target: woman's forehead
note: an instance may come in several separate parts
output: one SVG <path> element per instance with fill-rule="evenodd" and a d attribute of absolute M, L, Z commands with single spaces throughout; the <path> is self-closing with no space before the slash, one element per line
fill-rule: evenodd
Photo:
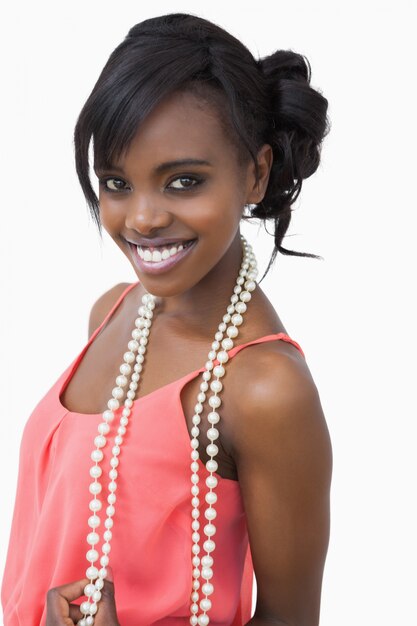
<path fill-rule="evenodd" d="M 207 162 L 212 165 L 225 158 L 230 158 L 230 153 L 233 149 L 224 132 L 220 113 L 215 106 L 189 92 L 176 92 L 164 98 L 148 115 L 138 126 L 134 136 L 116 164 L 141 161 L 148 163 L 161 164 L 165 162 L 184 159 L 193 159 Z M 99 169 L 103 164 L 100 155 L 96 155 L 95 166 Z"/>

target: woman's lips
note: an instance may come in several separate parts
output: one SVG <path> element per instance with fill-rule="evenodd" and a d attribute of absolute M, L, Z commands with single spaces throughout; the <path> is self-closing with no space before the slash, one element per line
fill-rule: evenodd
<path fill-rule="evenodd" d="M 158 262 L 148 261 L 144 261 L 139 255 L 137 248 L 137 246 L 129 242 L 129 245 L 132 251 L 134 260 L 139 270 L 146 273 L 153 274 L 158 274 L 167 271 L 188 255 L 194 248 L 197 242 L 197 238 L 189 245 L 187 247 L 166 259 Z"/>

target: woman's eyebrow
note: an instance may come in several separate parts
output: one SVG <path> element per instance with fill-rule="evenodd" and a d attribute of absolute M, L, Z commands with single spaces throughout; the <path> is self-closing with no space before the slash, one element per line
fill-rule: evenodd
<path fill-rule="evenodd" d="M 210 162 L 206 160 L 193 158 L 184 158 L 182 159 L 174 160 L 165 162 L 160 164 L 154 169 L 155 173 L 161 173 L 167 170 L 176 168 L 176 167 L 201 165 L 212 166 Z"/>
<path fill-rule="evenodd" d="M 179 167 L 188 166 L 199 166 L 203 165 L 212 167 L 212 163 L 208 161 L 203 159 L 189 158 L 184 158 L 180 159 L 164 162 L 160 164 L 154 168 L 154 173 L 159 174 L 165 172 L 165 171 Z M 114 165 L 108 168 L 123 174 L 123 168 Z M 96 174 L 101 171 L 105 171 L 107 168 L 103 168 L 98 166 L 94 166 L 94 171 Z"/>

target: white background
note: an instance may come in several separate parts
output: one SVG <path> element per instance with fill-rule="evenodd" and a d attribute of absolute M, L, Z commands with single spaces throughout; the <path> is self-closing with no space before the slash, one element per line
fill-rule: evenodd
<path fill-rule="evenodd" d="M 290 334 L 303 348 L 319 391 L 332 439 L 333 462 L 331 535 L 323 582 L 320 626 L 385 625 L 415 622 L 416 492 L 415 392 L 416 311 L 411 300 L 415 291 L 415 261 L 416 99 L 412 91 L 416 73 L 415 23 L 412 2 L 272 2 L 268 3 L 184 2 L 113 2 L 92 0 L 83 3 L 15 2 L 2 10 L 1 41 L 1 315 L 1 436 L 0 567 L 3 571 L 15 495 L 20 437 L 32 408 L 86 344 L 89 311 L 96 298 L 116 283 L 137 281 L 132 267 L 105 232 L 102 246 L 77 182 L 73 161 L 72 134 L 76 118 L 108 57 L 134 24 L 150 16 L 177 11 L 193 12 L 216 22 L 241 39 L 257 57 L 287 47 L 306 55 L 312 66 L 312 86 L 320 88 L 328 99 L 332 129 L 324 144 L 321 165 L 316 175 L 305 181 L 284 246 L 321 255 L 325 261 L 279 256 L 263 285 Z M 254 246 L 262 275 L 272 248 L 272 238 L 255 224 L 242 229 Z"/>

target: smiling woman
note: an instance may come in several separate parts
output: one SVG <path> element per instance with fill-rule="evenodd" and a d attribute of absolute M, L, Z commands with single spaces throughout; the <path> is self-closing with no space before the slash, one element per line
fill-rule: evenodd
<path fill-rule="evenodd" d="M 103 227 L 132 265 L 138 282 L 116 285 L 98 299 L 91 312 L 89 341 L 32 412 L 24 432 L 14 516 L 2 589 L 5 626 L 49 626 L 76 623 L 80 626 L 208 626 L 267 625 L 316 626 L 319 622 L 321 584 L 329 537 L 329 502 L 332 459 L 330 439 L 319 396 L 300 345 L 288 335 L 274 307 L 259 287 L 257 262 L 252 247 L 240 233 L 242 219 L 274 221 L 274 250 L 267 272 L 277 253 L 319 258 L 281 246 L 303 180 L 315 172 L 319 164 L 321 143 L 329 129 L 326 98 L 311 87 L 308 61 L 296 52 L 279 50 L 258 61 L 240 41 L 213 23 L 193 15 L 176 13 L 148 19 L 134 26 L 110 56 L 78 118 L 74 133 L 76 169 L 89 209 L 101 235 Z M 98 198 L 90 181 L 89 149 L 92 141 Z M 253 574 L 258 582 L 255 614 L 251 607 Z M 115 579 L 108 580 L 110 561 Z"/>

